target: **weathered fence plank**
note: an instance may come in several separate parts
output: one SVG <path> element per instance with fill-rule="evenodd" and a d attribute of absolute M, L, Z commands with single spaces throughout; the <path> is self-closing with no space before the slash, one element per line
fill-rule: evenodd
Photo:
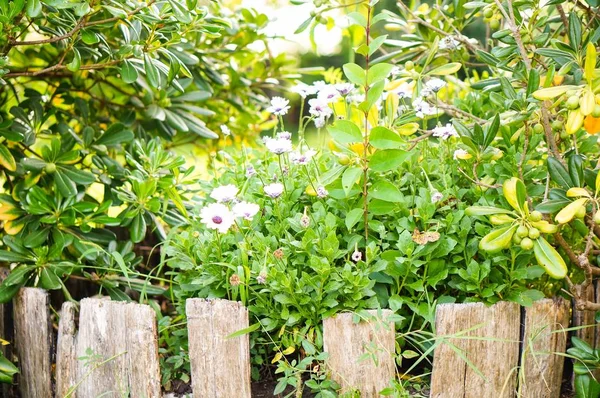
<path fill-rule="evenodd" d="M 447 336 L 435 351 L 431 387 L 431 397 L 448 398 L 459 396 L 467 398 L 494 397 L 514 397 L 517 381 L 517 369 L 519 357 L 520 315 L 520 307 L 515 303 L 501 302 L 489 307 L 479 303 L 438 305 L 436 313 L 436 329 L 438 337 Z M 465 362 L 461 355 L 468 359 L 469 363 Z M 462 352 L 460 356 L 456 351 Z"/>
<path fill-rule="evenodd" d="M 595 339 L 596 335 L 595 324 L 596 326 L 595 317 L 595 313 L 592 311 L 581 311 L 574 309 L 573 312 L 573 326 L 588 326 L 583 328 L 576 330 L 576 336 L 581 339 L 589 343 L 593 348 L 595 345 Z M 586 299 L 591 302 L 595 302 L 596 293 L 595 292 L 594 285 L 590 283 L 585 292 Z"/>
<path fill-rule="evenodd" d="M 76 305 L 71 302 L 65 302 L 62 306 L 59 323 L 57 343 L 56 364 L 56 398 L 64 398 L 69 392 L 70 388 L 76 384 L 77 372 L 76 337 L 77 332 L 75 322 Z"/>
<path fill-rule="evenodd" d="M 549 398 L 560 398 L 560 393 L 564 362 L 564 356 L 553 354 L 565 352 L 568 332 L 563 330 L 569 328 L 570 303 L 562 298 L 554 299 L 545 299 L 534 302 L 533 306 L 525 309 L 525 329 L 523 341 L 521 371 L 519 383 L 520 394 L 524 397 Z"/>
<path fill-rule="evenodd" d="M 324 320 L 323 327 L 323 335 L 324 351 L 328 353 L 327 365 L 331 373 L 331 377 L 341 385 L 343 394 L 352 391 L 359 391 L 362 398 L 372 398 L 380 396 L 380 391 L 389 386 L 395 375 L 394 355 L 395 351 L 395 338 L 394 323 L 386 320 L 393 313 L 388 310 L 381 311 L 381 319 L 376 311 L 369 311 L 371 318 L 359 323 L 353 323 L 353 313 L 343 313 Z"/>
<path fill-rule="evenodd" d="M 21 288 L 14 299 L 15 350 L 19 359 L 20 373 L 18 377 L 21 397 L 52 398 L 52 373 L 51 366 L 52 338 L 49 308 L 49 300 L 48 293 L 42 289 L 32 288 Z"/>
<path fill-rule="evenodd" d="M 195 397 L 212 398 L 231 397 L 246 398 L 251 397 L 250 374 L 250 359 L 249 338 L 248 333 L 228 340 L 227 336 L 235 332 L 249 327 L 248 310 L 240 303 L 223 300 L 187 299 L 186 304 L 186 312 L 188 323 L 189 350 L 192 379 L 192 387 Z"/>
<path fill-rule="evenodd" d="M 64 383 L 72 383 L 75 379 L 78 387 L 70 397 L 125 396 L 148 398 L 158 398 L 162 396 L 159 371 L 156 321 L 154 311 L 147 305 L 119 302 L 101 299 L 83 299 L 80 304 L 80 325 L 78 334 L 73 338 L 72 331 L 72 322 L 68 317 L 64 318 L 63 331 L 57 344 L 64 349 L 59 356 L 60 360 L 66 361 L 67 365 L 73 362 L 69 351 L 71 342 L 75 341 L 76 370 L 60 370 L 67 379 L 61 378 L 61 390 L 67 388 Z M 62 362 L 58 367 L 63 367 Z"/>

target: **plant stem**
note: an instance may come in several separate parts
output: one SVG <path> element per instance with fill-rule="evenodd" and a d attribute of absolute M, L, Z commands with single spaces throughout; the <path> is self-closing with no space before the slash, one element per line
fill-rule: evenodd
<path fill-rule="evenodd" d="M 363 217 L 364 225 L 365 247 L 366 248 L 368 244 L 368 167 L 369 169 L 368 160 L 369 134 L 368 125 L 369 109 L 364 110 L 364 140 L 363 144 L 364 148 L 363 155 Z M 368 99 L 369 85 L 369 81 L 368 77 L 370 58 L 368 51 L 365 56 L 365 99 Z M 365 29 L 366 33 L 366 45 L 369 46 L 370 40 L 370 28 L 372 7 L 369 5 L 367 9 L 367 21 Z M 368 262 L 365 249 L 365 263 Z"/>

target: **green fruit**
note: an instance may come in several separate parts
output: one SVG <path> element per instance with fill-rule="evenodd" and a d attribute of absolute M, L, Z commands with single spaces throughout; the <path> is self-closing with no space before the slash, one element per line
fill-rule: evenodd
<path fill-rule="evenodd" d="M 405 69 L 408 71 L 410 71 L 414 69 L 414 63 L 411 61 L 407 61 L 405 64 Z"/>
<path fill-rule="evenodd" d="M 569 134 L 565 132 L 561 132 L 561 134 L 559 135 L 562 140 L 565 140 L 569 138 Z"/>
<path fill-rule="evenodd" d="M 532 249 L 534 244 L 532 240 L 531 239 L 526 237 L 525 239 L 524 237 L 520 243 L 520 247 L 524 250 L 530 250 Z"/>
<path fill-rule="evenodd" d="M 579 97 L 575 95 L 570 97 L 569 97 L 565 104 L 566 108 L 572 110 L 577 109 L 579 106 Z"/>
<path fill-rule="evenodd" d="M 583 206 L 579 208 L 578 208 L 575 214 L 575 217 L 581 219 L 585 217 L 586 213 L 586 208 L 587 207 Z"/>
<path fill-rule="evenodd" d="M 596 104 L 591 114 L 593 118 L 600 118 L 600 105 Z"/>
<path fill-rule="evenodd" d="M 534 240 L 540 237 L 540 232 L 537 228 L 533 228 L 533 227 L 529 229 L 529 233 L 528 234 L 529 238 L 534 239 Z"/>
<path fill-rule="evenodd" d="M 600 211 L 597 211 L 594 216 L 593 220 L 595 224 L 600 225 Z"/>
<path fill-rule="evenodd" d="M 542 124 L 538 123 L 534 125 L 533 130 L 536 134 L 540 134 L 544 133 L 544 128 Z"/>
<path fill-rule="evenodd" d="M 491 19 L 494 14 L 493 9 L 491 8 L 486 8 L 485 10 L 484 8 L 483 15 L 484 17 L 489 19 L 490 17 Z"/>
<path fill-rule="evenodd" d="M 520 225 L 515 233 L 520 236 L 519 237 L 523 238 L 529 235 L 529 229 L 525 226 L 524 225 Z"/>
<path fill-rule="evenodd" d="M 498 19 L 491 19 L 490 22 L 490 28 L 494 30 L 495 30 L 499 29 L 500 25 L 500 20 Z"/>
<path fill-rule="evenodd" d="M 530 213 L 530 220 L 535 222 L 540 221 L 541 221 L 543 217 L 542 213 L 536 210 Z"/>
<path fill-rule="evenodd" d="M 556 120 L 552 122 L 551 126 L 553 130 L 558 131 L 562 129 L 563 125 L 562 121 Z"/>
<path fill-rule="evenodd" d="M 350 162 L 350 158 L 348 155 L 342 154 L 344 155 L 340 155 L 338 159 L 339 164 L 344 165 L 348 165 Z"/>
<path fill-rule="evenodd" d="M 522 239 L 522 238 L 517 235 L 519 234 L 514 234 L 512 239 L 513 241 L 513 243 L 517 244 L 517 245 L 521 243 Z"/>
<path fill-rule="evenodd" d="M 56 170 L 56 165 L 53 163 L 47 163 L 45 167 L 45 170 L 47 174 L 51 174 L 55 172 Z"/>

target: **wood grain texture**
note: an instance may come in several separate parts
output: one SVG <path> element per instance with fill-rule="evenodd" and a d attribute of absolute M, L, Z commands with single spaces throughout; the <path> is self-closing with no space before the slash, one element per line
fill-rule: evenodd
<path fill-rule="evenodd" d="M 545 299 L 534 302 L 533 306 L 525 309 L 525 328 L 523 342 L 521 371 L 519 383 L 521 396 L 525 397 L 546 398 L 560 398 L 560 393 L 564 363 L 564 357 L 553 353 L 564 353 L 566 348 L 568 333 L 563 330 L 569 327 L 570 309 L 570 303 L 562 298 L 554 299 Z"/>
<path fill-rule="evenodd" d="M 447 336 L 435 351 L 431 390 L 431 397 L 442 398 L 452 398 L 456 397 L 473 398 L 488 397 L 505 398 L 514 397 L 517 385 L 517 369 L 519 358 L 520 316 L 520 307 L 515 303 L 501 302 L 489 307 L 481 303 L 451 304 L 438 305 L 436 312 L 436 329 L 438 337 Z M 470 363 L 459 364 L 464 361 L 450 345 L 458 349 Z"/>
<path fill-rule="evenodd" d="M 380 391 L 389 386 L 395 375 L 394 355 L 395 351 L 395 338 L 394 323 L 386 320 L 393 312 L 388 310 L 381 311 L 381 318 L 378 317 L 378 311 L 368 311 L 372 318 L 359 323 L 353 323 L 353 313 L 343 313 L 324 320 L 323 325 L 323 333 L 324 351 L 328 353 L 327 366 L 331 373 L 331 377 L 342 386 L 341 394 L 359 390 L 362 398 L 380 397 Z"/>
<path fill-rule="evenodd" d="M 76 339 L 77 332 L 75 323 L 76 305 L 71 302 L 65 302 L 62 306 L 60 313 L 57 342 L 56 365 L 55 371 L 56 377 L 55 397 L 62 398 L 66 396 L 71 388 L 77 383 L 77 370 Z"/>
<path fill-rule="evenodd" d="M 49 308 L 49 296 L 45 290 L 34 288 L 21 288 L 14 299 L 15 348 L 19 361 L 20 373 L 18 377 L 19 386 L 22 397 L 52 398 L 52 370 L 51 366 L 52 338 Z"/>
<path fill-rule="evenodd" d="M 186 313 L 188 321 L 189 352 L 194 396 L 206 398 L 226 398 L 230 397 L 247 398 L 251 397 L 250 374 L 250 359 L 249 338 L 248 334 L 229 339 L 226 337 L 235 332 L 249 327 L 248 311 L 241 303 L 224 300 L 187 299 L 186 304 Z"/>
<path fill-rule="evenodd" d="M 573 326 L 582 326 L 586 325 L 587 327 L 576 330 L 575 334 L 579 338 L 589 343 L 593 347 L 595 346 L 596 328 L 595 315 L 594 311 L 580 311 L 573 309 Z M 586 299 L 591 302 L 595 302 L 595 292 L 594 285 L 592 284 L 586 288 Z"/>
<path fill-rule="evenodd" d="M 79 331 L 75 339 L 75 352 L 77 358 L 88 357 L 87 361 L 78 359 L 75 379 L 79 384 L 73 397 L 83 398 L 100 396 L 107 397 L 118 397 L 125 396 L 145 398 L 157 398 L 162 396 L 161 390 L 158 354 L 156 321 L 154 311 L 147 305 L 119 302 L 101 299 L 83 299 L 80 304 L 80 314 Z M 90 358 L 90 350 L 94 358 Z"/>

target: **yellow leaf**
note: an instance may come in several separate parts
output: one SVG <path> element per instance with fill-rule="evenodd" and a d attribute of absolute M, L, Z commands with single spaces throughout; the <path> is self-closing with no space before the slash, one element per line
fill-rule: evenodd
<path fill-rule="evenodd" d="M 591 83 L 594 77 L 595 68 L 597 60 L 597 52 L 594 44 L 590 42 L 586 48 L 586 58 L 584 67 L 586 80 Z"/>
<path fill-rule="evenodd" d="M 584 196 L 589 198 L 590 196 L 589 192 L 584 188 L 574 187 L 568 190 L 566 194 L 569 197 L 579 197 Z"/>
<path fill-rule="evenodd" d="M 23 228 L 24 227 L 24 223 L 20 220 L 13 220 L 9 221 L 5 221 L 4 224 L 4 228 L 5 232 L 9 235 L 15 235 L 20 232 Z"/>
<path fill-rule="evenodd" d="M 291 353 L 295 352 L 295 347 L 291 346 L 289 347 L 283 351 L 283 354 L 286 355 L 293 354 Z"/>
<path fill-rule="evenodd" d="M 567 119 L 566 126 L 565 124 L 566 133 L 570 135 L 575 133 L 582 127 L 584 120 L 584 116 L 580 108 L 569 112 Z"/>
<path fill-rule="evenodd" d="M 534 98 L 541 100 L 547 100 L 555 98 L 565 93 L 570 90 L 577 89 L 577 86 L 565 85 L 567 86 L 562 86 L 550 87 L 537 90 L 533 94 Z"/>
<path fill-rule="evenodd" d="M 415 122 L 411 122 L 413 123 L 408 123 L 403 125 L 396 129 L 397 132 L 401 135 L 407 136 L 410 135 L 414 134 L 418 129 L 419 128 L 419 124 Z"/>
<path fill-rule="evenodd" d="M 569 222 L 573 219 L 575 215 L 581 208 L 585 206 L 588 200 L 587 198 L 580 198 L 571 203 L 565 207 L 556 215 L 555 220 L 557 222 L 560 224 L 564 224 Z"/>
<path fill-rule="evenodd" d="M 440 66 L 434 69 L 427 73 L 427 75 L 435 75 L 442 76 L 452 74 L 458 71 L 463 66 L 459 63 L 458 62 L 454 63 L 451 63 Z"/>
<path fill-rule="evenodd" d="M 278 352 L 275 356 L 271 362 L 273 364 L 279 361 L 283 356 L 284 355 L 280 352 Z"/>
<path fill-rule="evenodd" d="M 584 90 L 584 94 L 583 95 L 580 99 L 580 109 L 584 116 L 590 115 L 593 111 L 596 104 L 595 99 L 595 97 L 591 89 L 587 88 L 589 89 Z"/>

